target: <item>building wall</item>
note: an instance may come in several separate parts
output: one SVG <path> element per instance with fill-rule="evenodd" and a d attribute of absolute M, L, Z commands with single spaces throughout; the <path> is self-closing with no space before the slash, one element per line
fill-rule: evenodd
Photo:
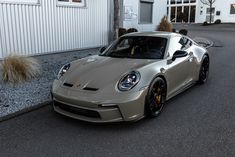
<path fill-rule="evenodd" d="M 12 53 L 23 55 L 31 55 L 56 52 L 70 50 L 80 49 L 85 48 L 96 47 L 108 44 L 109 24 L 109 12 L 108 10 L 109 0 L 87 0 L 87 5 L 85 8 L 62 6 L 57 6 L 57 0 L 39 0 L 39 4 L 24 4 L 4 3 L 0 3 L 0 58 L 5 57 Z"/>
<path fill-rule="evenodd" d="M 216 13 L 214 19 L 214 20 L 219 19 L 223 22 L 230 22 L 235 23 L 235 17 L 234 13 L 232 16 L 230 13 L 230 6 L 231 4 L 235 4 L 235 0 L 216 0 L 216 1 L 213 5 L 214 8 L 215 6 L 215 14 L 217 10 L 221 12 L 220 16 L 216 16 Z M 203 5 L 200 1 L 201 0 L 197 0 L 199 1 L 198 3 L 198 12 L 196 18 L 197 16 L 197 18 L 196 22 L 199 23 L 204 23 L 202 22 L 206 21 L 206 8 L 209 8 L 209 6 Z M 200 11 L 204 12 L 203 13 L 201 16 Z"/>
<path fill-rule="evenodd" d="M 230 6 L 231 4 L 235 4 L 235 0 L 216 0 L 213 6 L 215 9 L 214 17 L 214 21 L 211 22 L 213 22 L 218 19 L 220 19 L 223 23 L 230 22 L 235 23 L 235 17 L 234 13 L 232 16 L 230 13 Z M 210 15 L 208 14 L 207 13 L 207 8 L 209 8 L 209 6 L 202 4 L 200 0 L 196 0 L 196 3 L 180 4 L 170 4 L 170 1 L 172 0 L 168 0 L 169 2 L 169 6 L 179 6 L 196 5 L 196 10 L 195 23 L 202 23 L 206 21 L 206 17 Z M 169 12 L 168 17 L 170 20 L 171 7 L 169 7 Z M 220 16 L 216 15 L 216 11 L 220 11 L 221 14 L 219 15 Z"/>
<path fill-rule="evenodd" d="M 127 28 L 132 28 L 132 27 L 136 28 L 140 31 L 154 31 L 159 24 L 161 20 L 161 18 L 165 15 L 167 15 L 167 1 L 165 0 L 155 0 L 153 6 L 153 22 L 150 24 L 140 24 L 139 21 L 139 14 L 141 10 L 139 9 L 140 5 L 140 0 L 124 0 L 123 4 L 124 9 L 123 9 L 125 12 L 125 7 L 131 7 L 133 10 L 133 15 L 132 19 L 123 19 L 123 27 L 129 29 Z"/>

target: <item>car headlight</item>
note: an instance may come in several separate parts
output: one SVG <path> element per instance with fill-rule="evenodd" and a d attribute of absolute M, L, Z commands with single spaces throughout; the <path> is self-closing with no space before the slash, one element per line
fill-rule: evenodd
<path fill-rule="evenodd" d="M 118 85 L 118 89 L 121 91 L 128 91 L 134 87 L 136 85 L 137 85 L 140 80 L 141 75 L 140 74 L 139 72 L 135 71 L 131 71 L 131 72 L 125 75 L 124 76 L 119 82 Z"/>
<path fill-rule="evenodd" d="M 70 63 L 69 63 L 65 65 L 60 69 L 60 70 L 58 74 L 58 79 L 59 79 L 68 71 L 70 67 Z"/>

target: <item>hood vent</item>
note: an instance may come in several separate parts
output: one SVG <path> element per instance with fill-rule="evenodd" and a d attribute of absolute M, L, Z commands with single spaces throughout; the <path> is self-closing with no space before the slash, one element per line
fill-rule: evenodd
<path fill-rule="evenodd" d="M 64 86 L 71 87 L 73 87 L 73 84 L 65 83 L 64 82 Z"/>
<path fill-rule="evenodd" d="M 100 89 L 97 88 L 85 87 L 84 86 L 83 90 L 94 91 L 98 91 Z"/>

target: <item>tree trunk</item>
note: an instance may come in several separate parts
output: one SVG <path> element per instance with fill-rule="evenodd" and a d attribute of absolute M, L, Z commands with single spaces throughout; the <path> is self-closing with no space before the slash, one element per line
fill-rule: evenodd
<path fill-rule="evenodd" d="M 212 22 L 212 3 L 210 3 L 210 25 Z"/>
<path fill-rule="evenodd" d="M 119 11 L 120 13 L 119 0 L 114 0 L 114 19 L 113 32 L 114 32 L 113 36 L 113 40 L 116 40 L 118 37 L 119 23 L 120 14 Z"/>

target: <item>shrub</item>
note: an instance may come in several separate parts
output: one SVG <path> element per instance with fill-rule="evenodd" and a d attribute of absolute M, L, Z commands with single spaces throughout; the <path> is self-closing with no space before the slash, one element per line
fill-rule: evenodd
<path fill-rule="evenodd" d="M 183 35 L 187 36 L 188 32 L 189 31 L 185 29 L 181 29 L 180 31 L 179 29 L 179 33 Z"/>
<path fill-rule="evenodd" d="M 216 24 L 221 24 L 221 20 L 219 19 L 218 19 L 213 23 Z"/>
<path fill-rule="evenodd" d="M 127 33 L 137 32 L 139 31 L 135 28 L 129 28 L 127 31 Z"/>
<path fill-rule="evenodd" d="M 157 31 L 161 31 L 172 32 L 173 31 L 172 24 L 168 21 L 167 16 L 164 16 L 161 20 L 161 21 L 158 27 L 157 26 Z"/>
<path fill-rule="evenodd" d="M 118 36 L 120 37 L 126 34 L 127 32 L 128 31 L 124 28 L 119 28 Z"/>
<path fill-rule="evenodd" d="M 23 82 L 29 79 L 36 77 L 40 72 L 40 66 L 36 60 L 30 57 L 26 57 L 13 55 L 8 57 L 7 57 L 3 60 L 2 65 L 2 73 L 3 81 L 8 82 L 14 83 L 18 83 Z"/>

